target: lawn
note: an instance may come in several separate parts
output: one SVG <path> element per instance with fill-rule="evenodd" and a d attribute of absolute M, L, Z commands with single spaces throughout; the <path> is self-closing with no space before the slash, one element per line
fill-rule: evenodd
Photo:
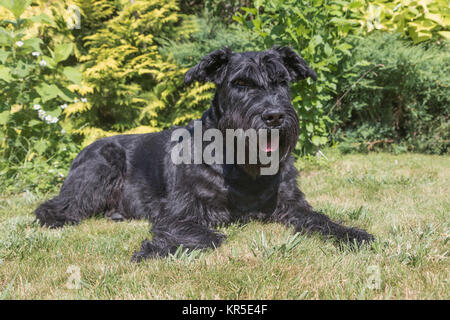
<path fill-rule="evenodd" d="M 232 299 L 450 299 L 449 235 L 450 231 L 450 157 L 412 154 L 397 155 L 380 153 L 364 155 L 342 155 L 331 151 L 324 152 L 329 160 L 300 161 L 298 165 L 301 170 L 299 184 L 314 207 L 343 223 L 364 228 L 376 236 L 377 242 L 356 252 L 349 247 L 339 247 L 316 236 L 310 237 L 293 235 L 292 231 L 280 225 L 253 222 L 245 225 L 234 225 L 221 229 L 228 237 L 224 245 L 214 251 L 185 253 L 179 252 L 170 258 L 148 261 L 138 264 L 130 262 L 131 256 L 144 238 L 149 237 L 148 224 L 144 221 L 136 221 L 117 223 L 98 218 L 90 219 L 77 226 L 71 226 L 58 230 L 50 230 L 36 226 L 32 212 L 38 203 L 51 195 L 36 195 L 32 189 L 19 194 L 0 195 L 0 298 L 9 299 Z"/>

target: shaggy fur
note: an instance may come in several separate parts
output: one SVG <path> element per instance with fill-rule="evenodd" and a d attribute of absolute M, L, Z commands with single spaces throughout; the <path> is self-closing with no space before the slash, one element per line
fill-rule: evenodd
<path fill-rule="evenodd" d="M 40 205 L 34 212 L 41 224 L 50 227 L 60 227 L 66 224 L 75 224 L 95 214 L 101 213 L 114 220 L 148 218 L 152 224 L 153 240 L 144 240 L 140 250 L 132 256 L 135 261 L 155 257 L 162 257 L 174 252 L 180 245 L 188 249 L 217 248 L 226 237 L 213 228 L 221 225 L 253 219 L 269 222 L 280 222 L 294 228 L 295 232 L 309 233 L 313 232 L 358 244 L 371 241 L 373 237 L 363 230 L 343 226 L 330 220 L 327 216 L 314 211 L 297 186 L 297 174 L 291 154 L 298 138 L 299 121 L 290 101 L 289 83 L 310 77 L 316 81 L 316 74 L 301 57 L 288 47 L 275 47 L 267 51 L 234 53 L 227 49 L 217 50 L 206 56 L 184 76 L 186 84 L 209 81 L 216 83 L 216 92 L 211 107 L 202 116 L 203 131 L 210 128 L 216 128 L 220 130 L 241 128 L 268 129 L 280 129 L 280 166 L 277 174 L 264 176 L 258 174 L 259 165 L 201 164 L 189 165 L 172 163 L 170 154 L 175 142 L 171 142 L 171 129 L 158 133 L 134 135 L 122 135 L 101 139 L 82 150 L 73 163 L 58 196 Z M 192 123 L 185 127 L 192 132 Z"/>

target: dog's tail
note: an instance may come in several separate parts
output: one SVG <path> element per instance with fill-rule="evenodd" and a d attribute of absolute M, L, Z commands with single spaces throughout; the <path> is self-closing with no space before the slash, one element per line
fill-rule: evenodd
<path fill-rule="evenodd" d="M 35 214 L 37 219 L 42 226 L 46 226 L 52 228 L 56 228 L 61 227 L 66 224 L 76 224 L 80 222 L 79 219 L 72 215 L 68 211 L 70 203 L 60 195 L 43 203 L 35 210 Z"/>

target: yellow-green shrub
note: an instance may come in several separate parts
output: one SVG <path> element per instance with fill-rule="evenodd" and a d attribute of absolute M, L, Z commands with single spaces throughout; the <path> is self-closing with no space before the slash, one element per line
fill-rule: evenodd
<path fill-rule="evenodd" d="M 392 1 L 388 0 L 352 0 L 344 7 L 353 12 L 357 22 L 362 26 L 365 31 L 369 32 L 375 29 L 393 31 L 397 31 L 410 37 L 416 43 L 432 39 L 443 38 L 450 41 L 450 33 L 449 29 L 450 23 L 450 13 L 449 2 L 446 0 L 420 0 L 416 1 L 406 0 L 396 0 Z"/>
<path fill-rule="evenodd" d="M 100 137 L 121 133 L 138 133 L 158 131 L 177 124 L 181 124 L 191 119 L 198 118 L 206 107 L 210 98 L 209 85 L 196 85 L 188 91 L 184 89 L 183 76 L 187 69 L 181 68 L 169 57 L 164 57 L 158 52 L 162 42 L 168 39 L 181 40 L 197 29 L 194 19 L 180 14 L 175 0 L 127 1 L 115 1 L 116 7 L 107 21 L 94 34 L 84 37 L 82 45 L 87 52 L 79 58 L 84 65 L 82 86 L 73 87 L 88 98 L 87 103 L 78 102 L 70 105 L 65 111 L 74 122 L 74 130 L 85 137 L 86 144 Z M 79 4 L 82 11 L 88 10 L 89 0 Z"/>

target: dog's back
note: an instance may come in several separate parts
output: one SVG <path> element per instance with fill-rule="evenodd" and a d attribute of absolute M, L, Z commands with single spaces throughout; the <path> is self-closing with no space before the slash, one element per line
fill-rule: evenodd
<path fill-rule="evenodd" d="M 120 135 L 100 139 L 85 147 L 77 156 L 72 163 L 68 175 L 65 180 L 58 196 L 44 203 L 37 208 L 35 213 L 41 224 L 50 227 L 59 227 L 65 224 L 77 224 L 83 219 L 99 213 L 115 220 L 121 220 L 125 218 L 143 218 L 142 214 L 135 214 L 129 206 L 124 206 L 121 202 L 126 184 L 137 184 L 141 181 L 149 182 L 152 192 L 147 197 L 162 197 L 166 186 L 161 185 L 162 179 L 165 150 L 163 146 L 167 143 L 169 136 L 166 132 L 159 133 Z"/>

